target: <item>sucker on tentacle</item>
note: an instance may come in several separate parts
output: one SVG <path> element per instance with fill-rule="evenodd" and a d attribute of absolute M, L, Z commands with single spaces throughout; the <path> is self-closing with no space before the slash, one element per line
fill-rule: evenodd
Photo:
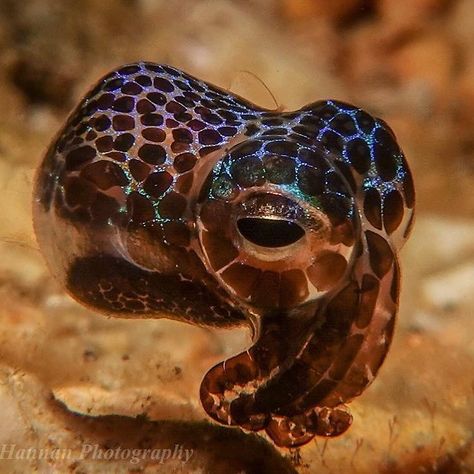
<path fill-rule="evenodd" d="M 121 317 L 170 318 L 194 324 L 227 327 L 249 324 L 255 334 L 251 348 L 211 368 L 202 381 L 200 395 L 204 410 L 216 421 L 254 431 L 264 430 L 277 445 L 287 447 L 303 445 L 316 436 L 336 436 L 347 430 L 353 420 L 346 405 L 372 382 L 385 357 L 392 338 L 399 294 L 398 252 L 408 236 L 413 221 L 414 191 L 410 170 L 391 130 L 383 121 L 354 106 L 333 100 L 318 101 L 293 112 L 268 111 L 169 66 L 142 62 L 121 67 L 104 77 L 81 101 L 49 149 L 37 173 L 34 195 L 34 224 L 39 245 L 53 274 L 80 303 L 109 315 Z"/>

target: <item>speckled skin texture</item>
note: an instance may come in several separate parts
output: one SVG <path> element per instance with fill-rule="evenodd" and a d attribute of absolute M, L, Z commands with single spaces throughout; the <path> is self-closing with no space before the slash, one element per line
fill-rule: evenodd
<path fill-rule="evenodd" d="M 384 359 L 391 342 L 398 303 L 399 279 L 397 253 L 408 236 L 413 219 L 414 189 L 407 163 L 388 125 L 356 107 L 333 100 L 315 102 L 295 112 L 270 112 L 169 66 L 137 62 L 106 75 L 78 106 L 51 146 L 39 170 L 36 181 L 34 211 L 37 239 L 53 273 L 79 302 L 107 314 L 122 317 L 167 317 L 195 324 L 225 327 L 248 324 L 254 335 L 252 347 L 212 368 L 203 379 L 200 394 L 205 411 L 216 421 L 254 431 L 265 430 L 278 446 L 291 447 L 307 444 L 315 435 L 334 436 L 344 432 L 353 420 L 345 404 L 358 395 L 371 383 Z"/>

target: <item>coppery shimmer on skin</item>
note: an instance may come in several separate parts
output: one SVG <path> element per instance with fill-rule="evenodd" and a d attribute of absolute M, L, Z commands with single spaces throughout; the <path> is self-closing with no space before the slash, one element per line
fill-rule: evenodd
<path fill-rule="evenodd" d="M 315 436 L 336 436 L 347 430 L 353 420 L 345 404 L 361 393 L 372 382 L 390 346 L 398 303 L 399 281 L 397 254 L 409 233 L 414 207 L 413 182 L 405 160 L 388 125 L 356 107 L 332 100 L 315 102 L 295 112 L 270 112 L 169 66 L 138 62 L 109 73 L 91 90 L 73 112 L 40 166 L 36 180 L 34 216 L 38 241 L 52 271 L 78 301 L 103 313 L 121 317 L 167 317 L 199 325 L 222 326 L 250 325 L 255 334 L 252 348 L 213 367 L 203 378 L 200 394 L 205 411 L 216 421 L 254 431 L 264 430 L 278 446 L 291 447 L 305 444 Z"/>

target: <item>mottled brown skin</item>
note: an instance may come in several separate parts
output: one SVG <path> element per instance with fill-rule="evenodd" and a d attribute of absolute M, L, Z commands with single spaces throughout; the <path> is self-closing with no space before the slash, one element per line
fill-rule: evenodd
<path fill-rule="evenodd" d="M 216 421 L 254 431 L 264 430 L 278 446 L 293 447 L 305 444 L 315 436 L 336 436 L 347 430 L 353 420 L 345 404 L 357 396 L 372 382 L 390 346 L 398 304 L 399 280 L 397 253 L 407 238 L 413 220 L 414 192 L 409 168 L 389 126 L 356 107 L 332 100 L 313 103 L 295 112 L 270 112 L 169 66 L 138 62 L 109 73 L 84 97 L 54 141 L 38 171 L 34 194 L 34 221 L 38 242 L 53 274 L 80 303 L 109 315 L 121 317 L 165 317 L 200 325 L 231 327 L 247 324 L 254 334 L 252 347 L 212 368 L 204 377 L 199 394 L 206 412 Z"/>

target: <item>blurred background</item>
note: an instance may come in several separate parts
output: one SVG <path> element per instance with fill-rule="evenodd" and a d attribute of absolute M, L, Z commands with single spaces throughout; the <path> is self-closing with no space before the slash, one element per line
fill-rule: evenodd
<path fill-rule="evenodd" d="M 0 0 L 0 404 L 0 442 L 39 447 L 70 447 L 75 455 L 69 460 L 0 460 L 0 472 L 53 468 L 61 472 L 126 472 L 133 467 L 127 462 L 79 459 L 81 443 L 89 442 L 107 446 L 152 446 L 166 448 L 176 442 L 195 451 L 188 464 L 171 459 L 163 472 L 289 472 L 474 473 L 474 132 L 474 2 L 470 0 L 147 0 Z M 317 99 L 332 98 L 353 103 L 386 120 L 395 132 L 411 166 L 417 191 L 417 219 L 412 237 L 401 253 L 403 281 L 399 322 L 392 349 L 375 383 L 352 405 L 354 425 L 342 438 L 326 441 L 320 438 L 296 452 L 277 451 L 261 437 L 208 425 L 197 398 L 201 377 L 212 364 L 246 343 L 246 331 L 216 333 L 167 321 L 112 321 L 85 310 L 71 300 L 49 276 L 37 248 L 32 230 L 30 206 L 34 171 L 48 145 L 74 105 L 101 76 L 116 66 L 138 60 L 170 64 L 269 108 L 296 109 Z M 145 471 L 161 467 L 148 460 L 137 465 Z"/>

